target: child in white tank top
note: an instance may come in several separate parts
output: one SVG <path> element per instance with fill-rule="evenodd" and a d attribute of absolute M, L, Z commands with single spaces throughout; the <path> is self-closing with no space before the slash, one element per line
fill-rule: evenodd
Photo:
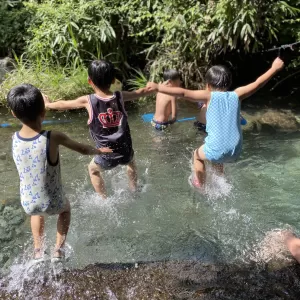
<path fill-rule="evenodd" d="M 58 215 L 56 244 L 53 259 L 58 260 L 64 258 L 64 245 L 70 222 L 70 205 L 63 192 L 61 180 L 59 153 L 59 144 L 85 155 L 98 155 L 112 151 L 108 148 L 96 149 L 93 147 L 75 142 L 62 133 L 46 131 L 42 130 L 42 124 L 45 114 L 45 108 L 43 96 L 39 90 L 33 86 L 28 84 L 22 84 L 11 89 L 7 97 L 8 105 L 12 111 L 13 115 L 19 119 L 22 123 L 22 127 L 20 131 L 15 133 L 13 137 L 13 157 L 19 174 L 20 182 L 20 196 L 22 206 L 27 214 L 31 216 L 31 226 L 34 242 L 34 258 L 38 261 L 43 259 L 43 254 L 42 245 L 44 233 L 44 215 Z"/>

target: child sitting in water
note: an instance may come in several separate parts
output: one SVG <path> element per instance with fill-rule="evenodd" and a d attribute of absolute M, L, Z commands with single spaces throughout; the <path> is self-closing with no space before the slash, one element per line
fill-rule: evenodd
<path fill-rule="evenodd" d="M 156 100 L 156 109 L 155 114 L 151 122 L 153 127 L 158 130 L 165 130 L 169 125 L 173 124 L 176 120 L 177 111 L 176 102 L 176 97 L 160 93 L 157 93 Z M 180 75 L 177 70 L 168 70 L 163 73 L 164 85 L 171 87 L 180 87 L 181 84 Z"/>
<path fill-rule="evenodd" d="M 94 94 L 82 96 L 75 100 L 50 102 L 46 99 L 45 104 L 47 109 L 65 110 L 85 108 L 89 115 L 88 124 L 91 136 L 96 144 L 97 148 L 108 147 L 113 150 L 113 154 L 109 155 L 96 155 L 88 166 L 90 178 L 96 192 L 104 199 L 107 197 L 104 181 L 102 177 L 102 172 L 116 167 L 119 165 L 127 165 L 127 174 L 129 178 L 129 183 L 131 191 L 136 191 L 137 187 L 137 174 L 131 137 L 128 121 L 128 117 L 124 107 L 124 102 L 137 99 L 151 94 L 155 92 L 152 88 L 147 87 L 131 92 L 116 92 L 114 93 L 110 91 L 111 86 L 115 81 L 115 77 L 116 73 L 114 65 L 110 62 L 102 60 L 95 60 L 90 65 L 88 69 L 88 82 L 94 90 Z"/>
<path fill-rule="evenodd" d="M 159 92 L 197 102 L 202 101 L 207 107 L 206 115 L 207 123 L 206 127 L 207 135 L 205 139 L 205 144 L 198 149 L 194 151 L 193 157 L 194 165 L 194 174 L 192 178 L 192 182 L 193 186 L 203 191 L 206 179 L 205 165 L 205 161 L 209 161 L 213 163 L 214 168 L 221 173 L 223 173 L 223 164 L 229 162 L 233 162 L 240 156 L 242 149 L 242 135 L 240 117 L 240 101 L 250 96 L 266 84 L 279 70 L 283 68 L 284 64 L 280 58 L 276 58 L 268 71 L 258 78 L 255 82 L 239 88 L 232 92 L 227 91 L 231 84 L 231 73 L 225 66 L 214 66 L 209 69 L 205 77 L 206 81 L 206 90 L 188 90 L 181 88 L 172 88 L 159 84 L 149 83 L 149 87 L 155 88 Z"/>
<path fill-rule="evenodd" d="M 85 155 L 102 155 L 103 152 L 111 152 L 110 148 L 99 150 L 87 145 L 80 144 L 72 140 L 62 133 L 58 132 L 42 130 L 42 124 L 45 114 L 45 108 L 43 96 L 39 90 L 30 84 L 22 84 L 11 89 L 7 97 L 8 105 L 12 111 L 13 115 L 19 119 L 22 123 L 22 129 L 13 135 L 13 158 L 19 174 L 20 182 L 20 191 L 21 203 L 26 213 L 31 216 L 31 226 L 34 242 L 34 259 L 41 260 L 43 255 L 42 244 L 44 233 L 44 215 L 58 215 L 57 228 L 57 236 L 54 256 L 54 260 L 60 259 L 64 257 L 64 253 L 63 249 L 68 231 L 70 222 L 70 205 L 63 192 L 61 180 L 59 153 L 59 144 Z"/>

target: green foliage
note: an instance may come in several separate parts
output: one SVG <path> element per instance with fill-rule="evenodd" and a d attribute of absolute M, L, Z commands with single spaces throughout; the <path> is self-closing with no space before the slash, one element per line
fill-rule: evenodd
<path fill-rule="evenodd" d="M 8 0 L 1 0 L 0 5 L 0 57 L 9 54 L 13 48 L 20 53 L 23 49 L 25 45 L 25 41 L 24 38 L 26 34 L 26 30 L 30 23 L 30 14 L 24 7 L 21 0 L 14 0 L 16 1 Z"/>
<path fill-rule="evenodd" d="M 152 75 L 157 79 L 162 72 L 163 68 L 172 68 L 176 67 L 183 72 L 186 83 L 192 79 L 197 83 L 202 80 L 204 70 L 213 58 L 227 51 L 254 52 L 261 50 L 278 40 L 282 40 L 281 32 L 284 27 L 285 32 L 289 32 L 288 40 L 292 41 L 298 37 L 299 31 L 295 32 L 287 29 L 300 24 L 298 19 L 295 23 L 295 17 L 299 15 L 299 10 L 291 5 L 298 5 L 297 1 L 281 1 L 247 0 L 243 1 L 233 0 L 207 1 L 173 1 L 169 0 L 159 1 L 144 1 L 130 0 L 125 4 L 128 21 L 129 33 L 149 47 L 143 51 L 147 54 Z"/>
<path fill-rule="evenodd" d="M 148 80 L 144 74 L 141 70 L 137 70 L 133 69 L 135 75 L 131 76 L 131 79 L 127 80 L 128 85 L 130 86 L 132 90 L 140 89 L 141 88 L 145 87 L 148 81 Z"/>
<path fill-rule="evenodd" d="M 93 1 L 75 0 L 61 1 L 45 0 L 41 4 L 37 1 L 26 2 L 26 7 L 33 12 L 35 16 L 29 30 L 29 34 L 27 41 L 26 53 L 29 58 L 43 63 L 45 62 L 50 63 L 77 66 L 86 58 L 100 58 L 103 54 L 103 48 L 109 48 L 112 41 L 116 37 L 115 32 L 110 23 L 110 8 L 105 5 L 105 1 Z"/>
<path fill-rule="evenodd" d="M 38 0 L 6 1 L 0 3 L 0 40 L 4 40 L 4 48 L 25 52 L 27 58 L 35 65 L 34 69 L 52 69 L 59 65 L 58 72 L 66 69 L 81 70 L 88 60 L 99 58 L 107 58 L 114 61 L 127 78 L 133 68 L 141 68 L 149 74 L 151 80 L 160 80 L 164 68 L 176 68 L 181 70 L 186 85 L 197 85 L 203 81 L 203 74 L 215 58 L 228 52 L 239 54 L 261 51 L 275 44 L 289 43 L 300 39 L 300 19 L 299 0 L 217 0 L 112 0 L 108 1 L 98 0 Z M 129 83 L 138 86 L 142 83 L 139 76 Z M 298 65 L 299 61 L 293 61 L 292 66 Z M 25 37 L 26 47 L 22 46 Z"/>
<path fill-rule="evenodd" d="M 63 68 L 58 66 L 54 67 L 35 65 L 31 63 L 26 63 L 21 59 L 17 61 L 16 68 L 13 72 L 9 73 L 4 81 L 0 86 L 0 104 L 5 105 L 6 103 L 6 95 L 11 88 L 22 83 L 30 83 L 39 88 L 42 92 L 46 94 L 52 99 L 73 99 L 77 97 L 91 93 L 93 91 L 87 83 L 87 73 L 85 68 L 79 67 L 75 69 Z"/>

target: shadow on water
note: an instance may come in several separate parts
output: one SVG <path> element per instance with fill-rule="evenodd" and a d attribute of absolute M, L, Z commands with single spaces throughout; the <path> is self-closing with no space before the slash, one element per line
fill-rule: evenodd
<path fill-rule="evenodd" d="M 57 275 L 47 275 L 39 282 L 30 279 L 25 282 L 22 291 L 5 291 L 5 282 L 1 283 L 0 299 L 111 299 L 205 299 L 209 300 L 220 299 L 299 299 L 300 295 L 299 277 L 300 273 L 300 266 L 291 265 L 278 268 L 267 264 L 259 266 L 255 264 L 240 265 L 232 264 L 206 264 L 194 261 L 168 261 L 164 262 L 99 264 L 90 265 L 80 270 L 66 270 Z"/>

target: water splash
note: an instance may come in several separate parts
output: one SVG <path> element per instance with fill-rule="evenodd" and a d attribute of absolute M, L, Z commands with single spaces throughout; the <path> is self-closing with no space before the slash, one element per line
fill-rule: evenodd
<path fill-rule="evenodd" d="M 44 247 L 45 253 L 43 256 L 43 260 L 38 262 L 32 259 L 32 241 L 28 241 L 26 246 L 24 248 L 24 252 L 16 258 L 9 271 L 0 281 L 0 286 L 9 293 L 17 292 L 18 297 L 22 298 L 24 294 L 28 294 L 27 285 L 29 284 L 34 287 L 31 292 L 33 298 L 39 294 L 41 288 L 46 284 L 56 285 L 60 290 L 62 287 L 62 283 L 58 278 L 61 273 L 68 268 L 67 263 L 69 259 L 73 256 L 73 248 L 68 244 L 65 245 L 65 262 L 51 262 L 51 247 L 49 247 L 50 241 L 45 237 Z"/>
<path fill-rule="evenodd" d="M 263 264 L 267 263 L 274 262 L 281 264 L 287 264 L 293 262 L 294 260 L 290 254 L 284 241 L 284 229 L 273 229 L 273 230 L 266 232 L 262 240 L 253 246 L 253 252 L 249 254 L 249 259 L 257 263 Z"/>

